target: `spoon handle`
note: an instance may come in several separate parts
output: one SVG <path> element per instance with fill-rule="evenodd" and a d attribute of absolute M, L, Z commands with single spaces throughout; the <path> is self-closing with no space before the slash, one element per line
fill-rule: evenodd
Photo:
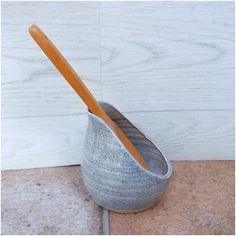
<path fill-rule="evenodd" d="M 114 123 L 99 104 L 91 93 L 71 66 L 68 62 L 50 40 L 38 26 L 33 25 L 28 29 L 32 37 L 49 59 L 68 82 L 75 91 L 81 98 L 87 106 L 90 111 L 95 115 L 103 119 L 116 134 L 120 140 L 134 158 L 147 170 L 147 164 L 136 148 L 133 144 L 120 128 Z"/>

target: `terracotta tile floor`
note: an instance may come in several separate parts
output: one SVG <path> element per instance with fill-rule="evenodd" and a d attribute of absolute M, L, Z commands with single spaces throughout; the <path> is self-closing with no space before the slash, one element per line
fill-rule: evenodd
<path fill-rule="evenodd" d="M 133 214 L 121 214 L 110 212 L 110 234 L 234 234 L 234 161 L 200 161 L 192 162 L 188 162 L 172 162 L 174 167 L 173 177 L 164 198 L 155 206 L 151 209 L 144 212 Z M 86 191 L 81 178 L 80 167 L 63 167 L 39 169 L 28 170 L 6 171 L 2 171 L 2 234 L 87 234 L 102 234 L 102 208 L 96 205 Z M 103 225 L 107 219 L 103 220 Z"/>
<path fill-rule="evenodd" d="M 234 161 L 200 161 L 192 162 L 172 162 L 174 172 L 166 193 L 163 199 L 156 206 L 151 209 L 141 213 L 131 214 L 126 214 L 110 213 L 110 230 L 111 234 L 234 234 L 235 223 L 234 208 Z"/>
<path fill-rule="evenodd" d="M 102 234 L 102 223 L 101 219 L 102 209 L 89 196 L 83 184 L 80 171 L 80 167 L 63 167 L 13 171 L 2 171 L 2 234 L 89 234 Z"/>

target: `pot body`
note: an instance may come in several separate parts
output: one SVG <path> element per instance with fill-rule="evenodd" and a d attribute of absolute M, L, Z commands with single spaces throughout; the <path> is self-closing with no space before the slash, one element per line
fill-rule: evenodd
<path fill-rule="evenodd" d="M 162 196 L 167 186 L 172 173 L 172 168 L 171 164 L 162 154 L 157 147 L 119 112 L 112 106 L 106 103 L 100 102 L 100 104 L 109 116 L 123 131 L 133 143 L 148 164 L 148 169 L 146 170 L 133 158 L 110 128 L 102 119 L 88 112 L 88 124 L 85 141 L 83 158 L 81 167 L 83 179 L 86 187 L 91 196 L 98 204 L 107 209 L 118 212 L 128 213 L 142 211 L 154 205 Z"/>

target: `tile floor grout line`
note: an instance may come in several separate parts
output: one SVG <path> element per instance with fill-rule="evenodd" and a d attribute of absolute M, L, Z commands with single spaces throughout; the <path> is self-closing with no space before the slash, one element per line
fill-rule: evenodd
<path fill-rule="evenodd" d="M 110 229 L 109 225 L 110 227 L 109 216 L 109 210 L 108 210 L 104 208 L 103 207 L 102 218 L 102 234 L 105 235 L 110 235 Z"/>

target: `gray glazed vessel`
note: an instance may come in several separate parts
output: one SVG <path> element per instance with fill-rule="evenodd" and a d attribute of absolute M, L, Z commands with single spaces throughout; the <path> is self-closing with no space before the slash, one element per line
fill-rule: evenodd
<path fill-rule="evenodd" d="M 171 164 L 162 154 L 157 147 L 132 124 L 119 112 L 112 106 L 108 103 L 100 102 L 100 104 L 109 116 L 123 131 L 133 143 L 150 167 L 146 170 L 132 157 L 110 128 L 102 119 L 88 112 L 88 124 L 84 148 L 84 153 L 82 161 L 82 174 L 85 185 L 92 198 L 101 206 L 112 211 L 126 213 L 137 212 L 145 210 L 152 206 L 159 201 L 167 186 L 172 173 L 172 168 Z"/>

